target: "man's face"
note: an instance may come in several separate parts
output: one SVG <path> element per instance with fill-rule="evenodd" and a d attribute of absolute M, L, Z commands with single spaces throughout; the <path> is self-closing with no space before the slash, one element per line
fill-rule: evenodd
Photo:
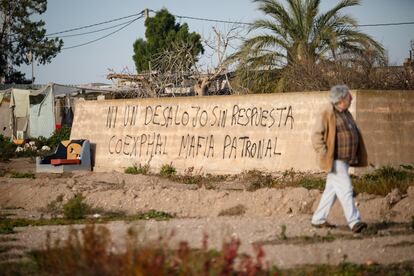
<path fill-rule="evenodd" d="M 351 104 L 352 100 L 352 95 L 348 92 L 346 96 L 342 99 L 341 100 L 339 103 L 339 107 L 343 110 L 345 110 L 349 108 Z"/>

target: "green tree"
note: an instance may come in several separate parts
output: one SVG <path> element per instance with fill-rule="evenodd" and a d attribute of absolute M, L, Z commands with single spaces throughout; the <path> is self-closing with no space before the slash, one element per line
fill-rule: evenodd
<path fill-rule="evenodd" d="M 135 41 L 133 45 L 134 52 L 133 59 L 135 63 L 137 72 L 149 70 L 149 64 L 151 60 L 155 58 L 156 55 L 171 48 L 173 44 L 177 45 L 183 43 L 191 47 L 192 58 L 195 62 L 197 56 L 204 51 L 201 41 L 200 35 L 194 32 L 189 33 L 189 29 L 187 23 L 181 24 L 175 22 L 175 17 L 165 9 L 158 11 L 154 17 L 148 17 L 145 22 L 146 30 L 145 34 L 146 40 L 140 38 Z"/>
<path fill-rule="evenodd" d="M 260 30 L 265 32 L 245 41 L 241 48 L 232 58 L 242 60 L 251 67 L 261 69 L 280 68 L 295 63 L 315 62 L 330 60 L 338 60 L 365 53 L 367 51 L 374 51 L 377 56 L 384 57 L 384 48 L 368 35 L 357 30 L 357 23 L 351 16 L 341 13 L 343 9 L 361 4 L 359 0 L 343 0 L 331 9 L 324 13 L 319 12 L 321 0 L 286 0 L 286 7 L 279 0 L 253 0 L 259 4 L 259 9 L 270 18 L 255 21 L 251 27 L 251 31 Z"/>
<path fill-rule="evenodd" d="M 33 20 L 33 16 L 43 14 L 47 8 L 47 0 L 0 0 L 0 77 L 6 77 L 10 74 L 16 73 L 12 66 L 18 66 L 31 63 L 27 55 L 31 51 L 34 60 L 41 64 L 49 63 L 60 51 L 63 44 L 62 40 L 58 38 L 46 38 L 45 22 L 41 20 L 37 21 Z"/>

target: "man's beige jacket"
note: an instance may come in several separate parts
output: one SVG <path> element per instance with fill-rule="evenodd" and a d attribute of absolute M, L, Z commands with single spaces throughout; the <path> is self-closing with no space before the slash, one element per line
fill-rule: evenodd
<path fill-rule="evenodd" d="M 321 169 L 327 172 L 331 172 L 334 158 L 335 143 L 336 135 L 336 122 L 334 110 L 334 106 L 332 104 L 328 104 L 323 108 L 321 113 L 317 116 L 315 124 L 312 133 L 311 138 L 313 147 L 318 155 L 319 165 Z M 359 129 L 358 128 L 359 141 L 357 153 L 358 159 L 358 164 L 349 164 L 352 166 L 356 166 L 360 167 L 368 165 L 366 148 Z"/>

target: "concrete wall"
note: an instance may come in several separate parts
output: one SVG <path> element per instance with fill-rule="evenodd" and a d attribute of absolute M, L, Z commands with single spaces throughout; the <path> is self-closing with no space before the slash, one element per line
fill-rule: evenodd
<path fill-rule="evenodd" d="M 369 155 L 369 163 L 376 167 L 380 165 L 387 165 L 398 166 L 402 164 L 414 164 L 414 91 L 357 91 L 356 114 L 356 119 L 364 138 Z"/>
<path fill-rule="evenodd" d="M 268 94 L 241 96 L 225 96 L 93 101 L 77 101 L 71 139 L 90 139 L 94 150 L 96 171 L 111 170 L 121 170 L 134 164 L 149 164 L 156 171 L 164 164 L 170 163 L 180 171 L 193 167 L 198 172 L 222 174 L 227 173 L 236 173 L 254 168 L 264 171 L 282 171 L 292 168 L 303 171 L 318 170 L 315 154 L 310 143 L 310 133 L 317 113 L 327 101 L 327 92 Z M 402 156 L 405 163 L 414 162 L 413 142 L 408 141 L 410 133 L 414 135 L 412 105 L 414 97 L 414 92 L 373 92 L 353 91 L 354 101 L 350 111 L 354 114 L 369 147 L 370 161 L 376 166 L 388 163 L 397 164 Z M 387 103 L 389 97 L 395 107 L 405 105 L 403 109 L 391 109 L 397 113 L 386 120 L 389 124 L 380 125 L 386 135 L 379 139 L 373 131 L 379 131 L 373 124 L 382 124 L 378 119 L 377 113 L 387 116 L 383 105 Z M 401 124 L 407 127 L 404 138 L 393 140 L 393 150 L 374 143 L 386 143 L 384 139 L 398 138 L 401 132 Z M 395 95 L 403 99 L 399 103 L 395 102 Z M 405 122 L 405 116 L 411 116 L 410 122 Z"/>

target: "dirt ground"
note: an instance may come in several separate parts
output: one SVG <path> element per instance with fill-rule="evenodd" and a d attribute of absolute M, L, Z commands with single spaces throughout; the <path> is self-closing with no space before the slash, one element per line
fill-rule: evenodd
<path fill-rule="evenodd" d="M 281 268 L 288 268 L 305 264 L 337 264 L 345 260 L 357 263 L 365 263 L 374 262 L 386 264 L 407 261 L 414 261 L 414 230 L 410 227 L 414 210 L 414 187 L 409 188 L 407 194 L 391 193 L 385 197 L 363 194 L 357 196 L 356 201 L 362 217 L 375 230 L 364 234 L 354 234 L 347 228 L 341 207 L 336 202 L 328 220 L 338 225 L 335 230 L 313 229 L 310 224 L 311 215 L 319 200 L 321 192 L 317 190 L 308 190 L 304 188 L 262 189 L 254 191 L 246 191 L 244 183 L 236 181 L 219 183 L 212 189 L 185 184 L 176 183 L 156 176 L 130 175 L 117 172 L 76 172 L 61 174 L 37 174 L 35 179 L 23 179 L 10 178 L 8 172 L 0 178 L 0 212 L 19 217 L 36 219 L 49 216 L 44 210 L 47 204 L 63 194 L 64 201 L 81 192 L 90 206 L 107 211 L 121 211 L 132 214 L 153 209 L 174 214 L 176 218 L 166 221 L 156 221 L 112 222 L 107 225 L 117 246 L 122 251 L 127 231 L 131 226 L 140 233 L 140 240 L 145 242 L 156 239 L 160 235 L 165 236 L 172 232 L 171 247 L 185 239 L 192 247 L 200 247 L 203 235 L 208 234 L 210 247 L 220 248 L 223 241 L 236 237 L 241 240 L 241 252 L 253 254 L 252 244 L 259 244 L 263 246 L 269 264 L 274 264 Z M 22 251 L 43 247 L 45 243 L 46 233 L 50 232 L 53 238 L 64 238 L 70 226 L 19 227 L 17 233 L 10 235 L 18 240 L 12 242 Z M 34 172 L 34 163 L 29 159 L 18 159 L 8 163 L 0 163 L 0 171 Z"/>

